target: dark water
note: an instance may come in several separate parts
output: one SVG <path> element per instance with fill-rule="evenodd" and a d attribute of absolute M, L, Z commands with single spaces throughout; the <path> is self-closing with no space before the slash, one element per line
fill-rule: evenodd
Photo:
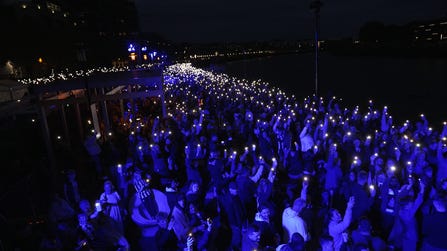
<path fill-rule="evenodd" d="M 329 54 L 321 54 L 320 61 L 319 87 L 318 91 L 320 96 L 333 95 L 343 98 L 344 103 L 348 108 L 358 104 L 362 110 L 366 109 L 368 100 L 373 99 L 377 106 L 389 105 L 391 113 L 398 122 L 407 119 L 414 120 L 423 112 L 431 124 L 438 126 L 440 122 L 447 119 L 447 59 L 425 58 L 398 58 L 347 56 L 336 56 Z M 314 93 L 315 88 L 314 73 L 314 59 L 312 54 L 300 54 L 298 55 L 284 55 L 262 58 L 229 62 L 223 65 L 223 71 L 230 75 L 250 79 L 261 79 L 277 86 L 288 93 L 303 98 Z"/>

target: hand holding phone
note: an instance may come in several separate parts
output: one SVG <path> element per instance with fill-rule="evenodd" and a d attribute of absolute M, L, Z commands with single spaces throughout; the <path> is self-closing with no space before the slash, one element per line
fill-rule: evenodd
<path fill-rule="evenodd" d="M 102 207 L 100 202 L 98 201 L 96 201 L 95 204 L 95 209 L 97 212 L 101 212 L 102 211 Z"/>

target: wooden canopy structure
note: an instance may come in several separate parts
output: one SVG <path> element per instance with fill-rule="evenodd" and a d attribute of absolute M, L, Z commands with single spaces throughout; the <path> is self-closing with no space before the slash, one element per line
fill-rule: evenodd
<path fill-rule="evenodd" d="M 124 72 L 102 73 L 93 74 L 89 76 L 66 80 L 58 80 L 45 84 L 29 86 L 30 95 L 32 100 L 30 103 L 35 107 L 41 122 L 40 124 L 50 163 L 52 169 L 56 167 L 55 158 L 47 118 L 47 111 L 49 107 L 55 107 L 59 109 L 65 137 L 69 146 L 70 140 L 68 126 L 65 109 L 66 105 L 74 105 L 74 109 L 76 114 L 77 125 L 80 138 L 84 138 L 83 125 L 79 104 L 85 103 L 89 105 L 94 123 L 95 131 L 99 132 L 99 125 L 96 106 L 99 105 L 102 121 L 99 121 L 104 124 L 106 132 L 110 131 L 111 126 L 107 109 L 107 102 L 112 101 L 119 101 L 122 115 L 124 111 L 123 100 L 130 100 L 133 105 L 133 100 L 149 97 L 159 97 L 161 100 L 163 116 L 166 116 L 166 109 L 164 100 L 163 79 L 161 70 L 155 70 L 137 70 Z"/>

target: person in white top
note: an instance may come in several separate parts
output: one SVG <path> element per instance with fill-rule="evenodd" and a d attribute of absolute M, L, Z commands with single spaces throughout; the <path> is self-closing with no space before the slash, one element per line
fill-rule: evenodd
<path fill-rule="evenodd" d="M 344 236 L 346 230 L 349 226 L 351 222 L 352 214 L 352 207 L 354 206 L 355 202 L 354 198 L 355 197 L 351 196 L 348 201 L 347 205 L 343 219 L 342 219 L 340 214 L 338 210 L 334 209 L 333 208 L 330 212 L 330 221 L 328 226 L 328 230 L 331 237 L 332 236 L 334 244 L 334 250 L 336 251 L 340 250 L 341 247 L 343 243 L 343 234 Z"/>
<path fill-rule="evenodd" d="M 306 195 L 308 184 L 307 182 L 303 182 L 303 188 L 301 192 L 301 197 L 295 200 L 292 207 L 289 207 L 284 210 L 282 216 L 282 223 L 284 231 L 283 241 L 287 243 L 291 238 L 294 233 L 299 233 L 303 237 L 305 242 L 309 241 L 310 239 L 305 221 L 298 215 L 306 205 Z"/>
<path fill-rule="evenodd" d="M 121 199 L 117 191 L 115 190 L 113 185 L 111 181 L 108 180 L 104 182 L 104 191 L 100 196 L 100 201 L 103 207 L 107 209 L 105 213 L 113 219 L 114 219 L 122 234 L 124 229 L 123 226 L 123 221 L 119 204 Z"/>

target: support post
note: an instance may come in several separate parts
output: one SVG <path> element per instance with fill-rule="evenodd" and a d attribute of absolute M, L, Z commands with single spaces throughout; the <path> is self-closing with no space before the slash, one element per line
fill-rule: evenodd
<path fill-rule="evenodd" d="M 101 103 L 102 115 L 105 126 L 105 132 L 103 133 L 107 134 L 107 136 L 105 134 L 104 136 L 105 138 L 108 137 L 108 136 L 108 132 L 109 134 L 111 128 L 110 126 L 110 122 L 108 114 L 107 105 L 107 101 L 105 100 L 104 99 Z M 102 95 L 105 95 L 105 91 L 102 87 L 100 91 Z"/>
<path fill-rule="evenodd" d="M 50 186 L 53 190 L 55 189 L 56 179 L 56 164 L 55 157 L 51 140 L 50 135 L 47 118 L 46 114 L 45 107 L 40 104 L 38 104 L 38 110 L 40 118 L 40 126 L 42 134 L 43 139 L 44 141 L 48 159 L 48 165 L 50 177 L 50 182 L 51 182 Z M 39 101 L 43 98 L 39 97 Z"/>
<path fill-rule="evenodd" d="M 77 120 L 79 136 L 81 141 L 82 142 L 84 138 L 84 134 L 83 129 L 84 131 L 81 115 L 79 104 L 77 101 L 74 105 L 75 106 L 76 120 Z"/>
<path fill-rule="evenodd" d="M 70 138 L 66 116 L 65 108 L 64 104 L 61 104 L 60 107 L 60 112 L 63 125 L 64 132 L 64 136 L 67 144 L 69 146 L 71 145 Z"/>

